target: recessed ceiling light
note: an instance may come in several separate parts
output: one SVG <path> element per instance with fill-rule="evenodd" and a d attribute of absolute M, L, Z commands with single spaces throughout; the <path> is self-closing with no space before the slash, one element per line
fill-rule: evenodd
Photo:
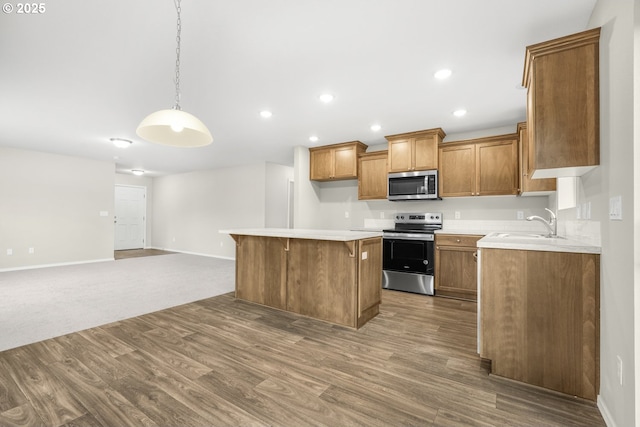
<path fill-rule="evenodd" d="M 454 110 L 453 115 L 457 117 L 461 117 L 467 114 L 467 111 L 464 109 L 459 109 L 455 111 Z"/>
<path fill-rule="evenodd" d="M 121 148 L 125 148 L 129 147 L 132 143 L 132 141 L 126 139 L 120 138 L 110 138 L 110 140 L 116 147 Z"/>
<path fill-rule="evenodd" d="M 312 135 L 314 136 L 310 136 L 309 139 L 312 142 L 317 142 L 319 140 L 318 136 Z"/>
<path fill-rule="evenodd" d="M 450 69 L 441 69 L 434 74 L 434 77 L 438 79 L 445 79 L 451 76 L 452 72 Z"/>
<path fill-rule="evenodd" d="M 272 112 L 267 110 L 264 110 L 260 112 L 260 116 L 264 118 L 270 118 L 272 116 Z"/>
<path fill-rule="evenodd" d="M 136 169 L 135 169 L 131 171 L 134 175 L 138 176 L 142 176 L 145 172 L 144 170 Z"/>
<path fill-rule="evenodd" d="M 331 102 L 334 98 L 334 96 L 328 93 L 324 93 L 326 94 L 322 94 L 319 98 L 322 102 L 327 103 Z"/>
<path fill-rule="evenodd" d="M 376 132 L 381 130 L 381 126 L 379 124 L 375 124 L 370 127 L 370 129 L 375 132 Z"/>

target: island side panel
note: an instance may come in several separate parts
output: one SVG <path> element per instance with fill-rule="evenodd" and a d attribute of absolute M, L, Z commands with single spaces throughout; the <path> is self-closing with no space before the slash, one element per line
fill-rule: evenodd
<path fill-rule="evenodd" d="M 359 241 L 358 295 L 358 311 L 357 327 L 360 327 L 379 313 L 379 306 L 381 302 L 382 278 L 382 238 L 372 238 Z"/>
<path fill-rule="evenodd" d="M 286 309 L 286 296 L 287 292 L 286 279 L 286 265 L 287 261 L 286 242 L 278 238 L 254 236 L 234 235 L 236 242 L 236 298 L 245 300 L 281 309 Z"/>
<path fill-rule="evenodd" d="M 355 254 L 351 253 L 345 242 L 333 241 L 298 239 L 291 239 L 287 271 L 288 283 L 287 310 L 304 315 L 353 328 L 357 327 L 356 303 L 357 293 L 357 260 Z"/>

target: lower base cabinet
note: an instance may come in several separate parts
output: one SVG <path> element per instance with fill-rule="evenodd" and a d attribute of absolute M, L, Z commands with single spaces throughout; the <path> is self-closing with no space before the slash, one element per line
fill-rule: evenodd
<path fill-rule="evenodd" d="M 378 314 L 381 300 L 382 260 L 382 238 L 374 238 L 343 242 L 339 241 L 233 235 L 236 242 L 236 297 L 245 300 L 354 328 L 359 328 Z"/>
<path fill-rule="evenodd" d="M 435 292 L 437 296 L 451 297 L 475 301 L 477 300 L 477 254 L 476 242 L 484 236 L 475 235 L 436 234 L 435 239 L 436 254 L 435 259 Z"/>
<path fill-rule="evenodd" d="M 481 253 L 480 337 L 480 356 L 491 360 L 491 369 L 494 374 L 591 400 L 596 400 L 599 388 L 599 255 L 593 254 L 497 249 L 482 248 Z"/>

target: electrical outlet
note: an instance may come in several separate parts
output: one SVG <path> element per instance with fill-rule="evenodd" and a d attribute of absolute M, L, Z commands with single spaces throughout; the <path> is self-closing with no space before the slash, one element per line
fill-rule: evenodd
<path fill-rule="evenodd" d="M 13 255 L 13 251 L 10 247 L 8 250 L 7 248 L 7 255 Z"/>
<path fill-rule="evenodd" d="M 517 210 L 517 219 L 520 220 L 524 220 L 524 212 L 519 210 L 518 212 Z"/>
<path fill-rule="evenodd" d="M 349 218 L 349 211 L 345 211 L 345 218 Z"/>
<path fill-rule="evenodd" d="M 28 249 L 28 253 L 30 254 L 34 254 L 34 249 L 35 248 L 31 247 Z"/>
<path fill-rule="evenodd" d="M 621 387 L 623 384 L 623 364 L 621 359 L 620 356 L 616 356 L 617 370 L 617 374 Z"/>
<path fill-rule="evenodd" d="M 380 219 L 384 219 L 385 218 L 385 214 L 384 212 L 380 212 Z"/>
<path fill-rule="evenodd" d="M 455 219 L 460 219 L 461 215 L 460 211 L 455 211 L 454 214 Z"/>

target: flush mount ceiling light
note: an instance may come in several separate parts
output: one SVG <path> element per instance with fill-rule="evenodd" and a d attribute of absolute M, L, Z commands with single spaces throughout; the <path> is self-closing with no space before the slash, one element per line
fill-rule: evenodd
<path fill-rule="evenodd" d="M 260 112 L 260 116 L 264 118 L 268 118 L 272 117 L 272 112 L 267 110 L 264 110 Z"/>
<path fill-rule="evenodd" d="M 120 138 L 110 138 L 110 140 L 116 147 L 121 148 L 125 148 L 129 147 L 132 143 L 132 141 L 126 139 Z"/>
<path fill-rule="evenodd" d="M 446 79 L 451 76 L 452 72 L 450 69 L 441 69 L 434 74 L 434 77 L 441 80 Z"/>
<path fill-rule="evenodd" d="M 320 139 L 317 136 L 313 135 L 314 136 L 310 136 L 309 139 L 312 142 L 316 142 Z"/>
<path fill-rule="evenodd" d="M 376 132 L 381 130 L 381 126 L 378 124 L 374 124 L 369 128 L 373 131 Z"/>
<path fill-rule="evenodd" d="M 330 103 L 334 98 L 334 96 L 328 93 L 324 93 L 326 94 L 322 94 L 319 98 L 322 102 L 326 103 Z"/>
<path fill-rule="evenodd" d="M 211 134 L 205 125 L 196 117 L 180 109 L 180 73 L 179 68 L 180 64 L 181 34 L 181 11 L 180 0 L 174 0 L 177 14 L 177 38 L 175 77 L 176 98 L 174 107 L 170 109 L 160 110 L 149 115 L 141 122 L 136 131 L 137 135 L 150 142 L 177 147 L 198 147 L 210 144 L 213 139 Z"/>
<path fill-rule="evenodd" d="M 454 117 L 455 116 L 458 117 L 462 117 L 466 115 L 467 113 L 468 112 L 464 109 L 459 109 L 453 112 Z"/>
<path fill-rule="evenodd" d="M 135 169 L 131 171 L 134 175 L 139 176 L 140 176 L 144 175 L 145 171 L 143 170 L 137 169 Z"/>

